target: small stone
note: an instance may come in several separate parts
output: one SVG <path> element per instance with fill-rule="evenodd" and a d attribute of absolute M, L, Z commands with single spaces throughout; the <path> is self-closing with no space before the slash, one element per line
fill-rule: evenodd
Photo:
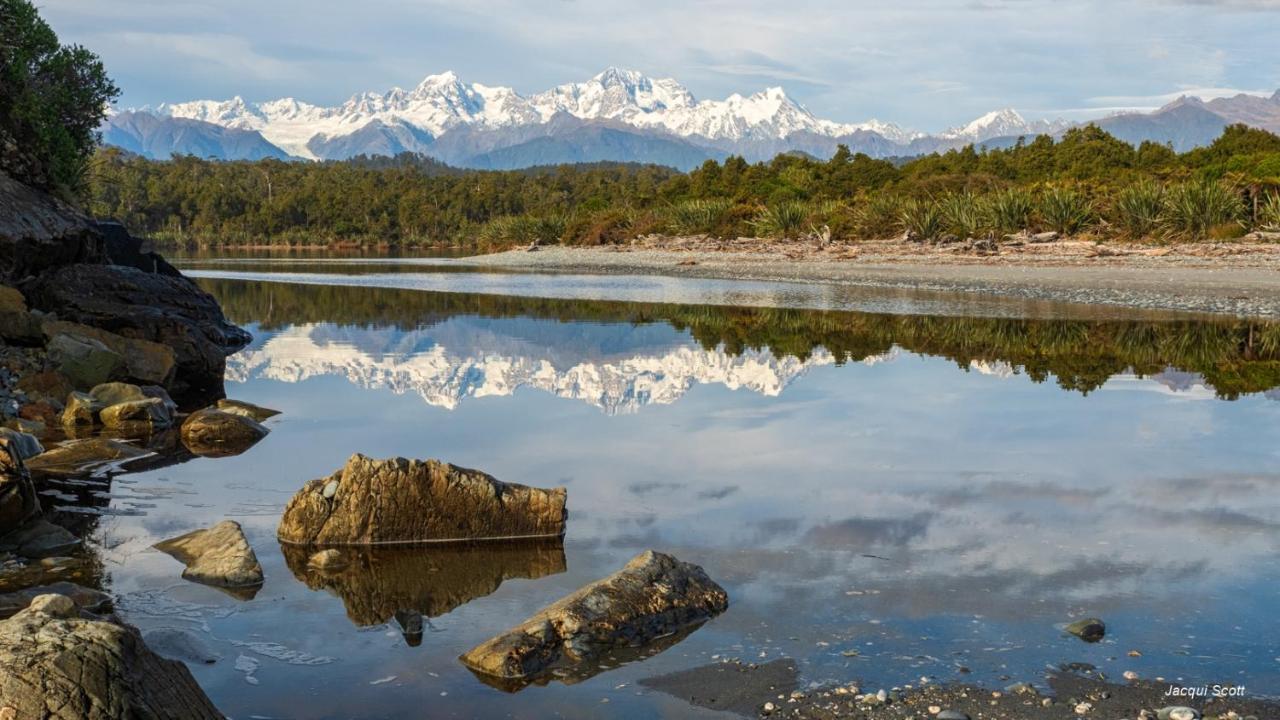
<path fill-rule="evenodd" d="M 1129 670 L 1124 672 L 1123 675 L 1124 679 L 1130 681 L 1135 681 L 1139 679 L 1139 676 L 1137 672 Z"/>
<path fill-rule="evenodd" d="M 936 715 L 937 720 L 971 720 L 969 715 L 959 711 L 947 709 L 949 710 L 943 710 Z"/>
<path fill-rule="evenodd" d="M 1101 620 L 1097 618 L 1087 618 L 1071 623 L 1065 627 L 1065 631 L 1085 641 L 1091 643 L 1100 641 L 1105 635 L 1106 630 L 1105 623 Z"/>
<path fill-rule="evenodd" d="M 1199 720 L 1201 716 L 1199 712 L 1192 708 L 1184 706 L 1170 706 L 1158 710 L 1156 714 L 1158 720 Z"/>
<path fill-rule="evenodd" d="M 336 480 L 331 480 L 323 486 L 322 495 L 325 499 L 333 498 L 336 494 L 339 485 L 339 481 L 335 479 Z"/>
<path fill-rule="evenodd" d="M 68 597 L 60 594 L 47 594 L 38 596 L 32 600 L 27 609 L 31 612 L 38 612 L 55 617 L 64 618 L 75 617 L 78 613 L 77 605 Z"/>
<path fill-rule="evenodd" d="M 761 710 L 766 714 L 771 714 L 776 709 L 773 702 L 765 702 Z"/>
<path fill-rule="evenodd" d="M 1087 702 L 1081 702 L 1075 706 L 1074 710 L 1077 714 L 1081 715 L 1089 713 L 1093 708 L 1092 704 Z"/>
<path fill-rule="evenodd" d="M 928 712 L 932 715 L 938 715 L 942 710 L 941 706 L 934 705 L 928 706 Z"/>

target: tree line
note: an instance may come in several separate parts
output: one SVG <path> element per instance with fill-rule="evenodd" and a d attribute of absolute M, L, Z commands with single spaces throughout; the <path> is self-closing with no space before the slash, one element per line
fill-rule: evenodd
<path fill-rule="evenodd" d="M 819 232 L 839 241 L 878 238 L 903 233 L 930 240 L 948 234 L 973 237 L 1037 230 L 1195 239 L 1238 236 L 1249 230 L 1280 229 L 1280 136 L 1241 125 L 1229 127 L 1214 144 L 1179 154 L 1153 141 L 1133 146 L 1092 125 L 1071 129 L 1058 140 L 1044 135 L 1003 148 L 968 147 L 902 161 L 876 159 L 841 148 L 828 160 L 786 153 L 767 162 L 749 163 L 740 157 L 710 161 L 686 174 L 658 166 L 615 163 L 508 171 L 462 171 L 423 157 L 365 158 L 339 162 L 215 161 L 179 156 L 156 162 L 107 147 L 96 154 L 87 201 L 95 214 L 115 218 L 163 243 L 190 245 L 326 245 L 459 246 L 494 249 L 531 243 L 606 244 L 652 233 L 791 238 Z"/>

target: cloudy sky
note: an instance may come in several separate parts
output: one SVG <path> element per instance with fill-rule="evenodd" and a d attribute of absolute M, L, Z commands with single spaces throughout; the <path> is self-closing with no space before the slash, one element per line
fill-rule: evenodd
<path fill-rule="evenodd" d="M 644 0 L 358 0 L 40 0 L 43 13 L 63 39 L 87 45 L 101 55 L 124 92 L 121 106 L 240 95 L 254 102 L 288 95 L 319 104 L 336 104 L 356 92 L 412 86 L 431 73 L 454 69 L 465 81 L 510 86 L 525 94 L 586 78 L 611 65 L 679 79 L 700 99 L 780 85 L 819 116 L 847 122 L 878 118 L 925 130 L 938 130 L 1006 105 L 1032 116 L 1088 117 L 1120 108 L 1157 106 L 1183 93 L 1207 96 L 1280 88 L 1280 52 L 1274 43 L 1280 27 L 1280 0 Z"/>

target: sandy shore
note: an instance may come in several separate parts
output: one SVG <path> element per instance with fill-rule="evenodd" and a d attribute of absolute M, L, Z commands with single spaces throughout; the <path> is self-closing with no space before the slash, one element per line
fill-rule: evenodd
<path fill-rule="evenodd" d="M 750 240 L 723 241 L 700 238 L 646 238 L 628 245 L 597 248 L 543 247 L 534 252 L 522 250 L 459 259 L 459 263 L 498 269 L 614 274 L 664 275 L 707 278 L 788 281 L 980 294 L 1017 298 L 1259 317 L 1280 318 L 1280 245 L 1245 242 L 1157 247 L 1070 241 L 1046 243 L 1003 243 L 994 249 L 925 245 L 895 241 L 823 246 L 810 241 L 765 244 Z"/>

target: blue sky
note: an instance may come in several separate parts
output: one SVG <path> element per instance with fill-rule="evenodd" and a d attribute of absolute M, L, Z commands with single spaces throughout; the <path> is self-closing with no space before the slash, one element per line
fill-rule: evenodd
<path fill-rule="evenodd" d="M 820 116 L 851 123 L 875 117 L 930 131 L 961 123 L 994 108 L 1011 106 L 1030 116 L 1094 117 L 1114 108 L 1157 106 L 1181 93 L 1206 95 L 1280 89 L 1280 0 L 898 0 L 894 1 L 744 0 L 362 0 L 342 3 L 299 0 L 42 0 L 42 11 L 63 39 L 89 46 L 100 54 L 124 91 L 122 106 L 240 95 L 254 101 L 289 96 L 321 104 L 339 103 L 356 92 L 413 86 L 427 74 L 453 69 L 467 82 L 512 86 L 524 94 L 586 78 L 611 65 L 679 79 L 699 98 L 717 98 L 779 85 Z"/>

